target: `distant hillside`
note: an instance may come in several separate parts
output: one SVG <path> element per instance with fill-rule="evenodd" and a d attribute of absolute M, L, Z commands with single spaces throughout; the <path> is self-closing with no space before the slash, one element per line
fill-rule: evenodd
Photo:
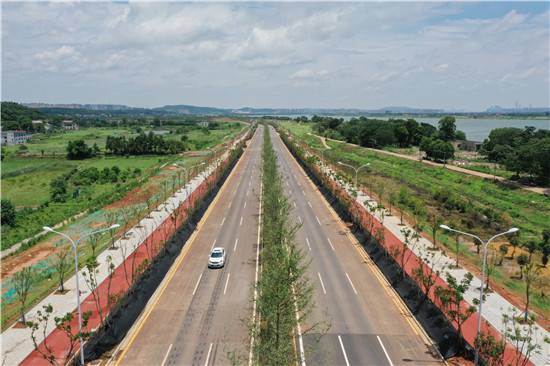
<path fill-rule="evenodd" d="M 1 113 L 2 129 L 5 130 L 19 129 L 30 130 L 32 127 L 32 120 L 40 119 L 44 117 L 42 113 L 39 111 L 14 102 L 1 102 Z"/>
<path fill-rule="evenodd" d="M 164 111 L 169 113 L 189 115 L 224 115 L 231 114 L 231 110 L 212 107 L 204 107 L 188 105 L 168 105 L 152 109 L 158 111 Z"/>

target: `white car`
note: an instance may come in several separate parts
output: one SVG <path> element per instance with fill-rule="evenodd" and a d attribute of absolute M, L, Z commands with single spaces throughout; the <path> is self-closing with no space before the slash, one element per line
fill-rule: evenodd
<path fill-rule="evenodd" d="M 213 248 L 210 254 L 208 262 L 208 267 L 211 268 L 222 268 L 225 264 L 225 258 L 226 256 L 224 248 L 220 247 L 215 247 L 217 248 Z"/>

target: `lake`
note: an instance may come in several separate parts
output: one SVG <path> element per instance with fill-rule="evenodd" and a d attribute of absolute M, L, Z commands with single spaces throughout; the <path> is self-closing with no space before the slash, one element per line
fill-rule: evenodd
<path fill-rule="evenodd" d="M 512 127 L 523 128 L 526 126 L 532 126 L 538 129 L 545 129 L 550 130 L 550 120 L 534 119 L 485 119 L 457 118 L 456 123 L 457 129 L 464 131 L 468 140 L 479 141 L 481 142 L 488 137 L 489 134 L 492 129 L 504 127 Z M 416 121 L 429 123 L 437 127 L 439 118 L 415 118 Z"/>
<path fill-rule="evenodd" d="M 458 130 L 461 130 L 465 133 L 468 140 L 483 142 L 488 137 L 491 130 L 496 128 L 511 127 L 523 128 L 526 126 L 532 126 L 538 129 L 543 129 L 550 130 L 550 119 L 523 119 L 519 118 L 515 119 L 501 118 L 456 118 L 456 125 Z M 392 116 L 393 119 L 403 119 L 412 118 L 419 122 L 423 122 L 431 124 L 437 127 L 440 117 L 425 117 L 403 116 Z M 367 116 L 367 118 L 388 120 L 390 117 Z M 331 117 L 342 118 L 347 121 L 355 117 L 345 116 L 333 116 Z M 281 116 L 293 118 L 299 117 L 301 115 L 279 115 Z M 310 115 L 305 115 L 309 118 L 313 117 Z"/>

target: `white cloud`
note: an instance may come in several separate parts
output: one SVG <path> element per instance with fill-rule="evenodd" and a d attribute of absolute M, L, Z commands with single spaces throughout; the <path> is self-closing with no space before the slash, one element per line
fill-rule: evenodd
<path fill-rule="evenodd" d="M 461 14 L 470 4 L 459 3 L 92 3 L 3 3 L 2 61 L 3 89 L 5 97 L 17 100 L 111 102 L 141 105 L 176 103 L 202 104 L 239 107 L 243 105 L 274 106 L 381 107 L 385 105 L 407 104 L 416 106 L 482 108 L 487 105 L 519 101 L 535 105 L 547 103 L 549 72 L 549 12 L 528 13 L 514 9 L 513 4 L 497 4 L 492 7 L 506 9 L 492 17 Z M 461 86 L 468 90 L 467 96 L 458 92 Z M 48 90 L 47 94 L 31 94 L 41 90 Z M 311 93 L 307 88 L 313 85 L 317 93 Z M 503 100 L 493 100 L 495 94 Z"/>

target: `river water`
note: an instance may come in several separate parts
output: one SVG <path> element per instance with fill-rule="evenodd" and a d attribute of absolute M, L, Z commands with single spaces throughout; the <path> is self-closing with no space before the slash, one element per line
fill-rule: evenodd
<path fill-rule="evenodd" d="M 479 141 L 481 142 L 488 137 L 489 134 L 492 129 L 504 127 L 512 127 L 523 128 L 526 126 L 532 126 L 538 129 L 545 129 L 550 130 L 550 120 L 536 119 L 475 119 L 467 118 L 469 119 L 456 118 L 456 126 L 458 130 L 464 131 L 468 140 Z M 416 121 L 429 123 L 437 127 L 439 118 L 415 118 Z"/>

